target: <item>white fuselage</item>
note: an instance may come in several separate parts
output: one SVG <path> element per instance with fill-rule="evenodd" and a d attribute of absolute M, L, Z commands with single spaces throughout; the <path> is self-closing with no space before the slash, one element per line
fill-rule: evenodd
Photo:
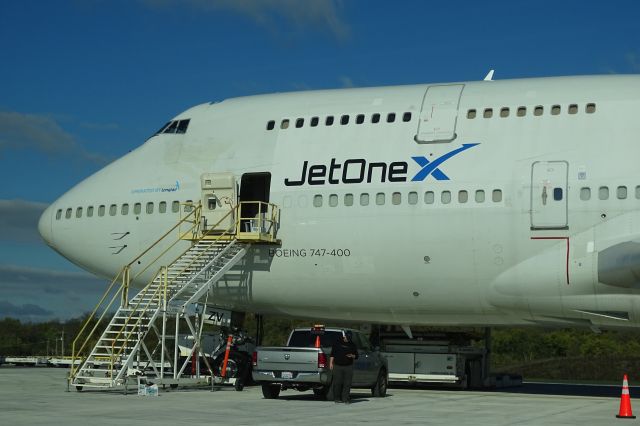
<path fill-rule="evenodd" d="M 197 106 L 182 113 L 175 120 L 190 119 L 187 133 L 157 134 L 136 149 L 85 180 L 54 202 L 41 218 L 40 231 L 47 242 L 69 260 L 98 275 L 111 277 L 175 223 L 180 215 L 171 211 L 172 201 L 200 200 L 202 173 L 231 172 L 240 183 L 243 174 L 259 172 L 271 173 L 269 201 L 281 207 L 280 247 L 254 247 L 255 255 L 267 260 L 254 268 L 246 263 L 248 278 L 243 286 L 227 292 L 221 285 L 215 293 L 216 303 L 239 310 L 326 319 L 396 324 L 498 325 L 517 324 L 611 327 L 637 326 L 640 321 L 639 286 L 640 248 L 640 179 L 637 163 L 640 156 L 640 76 L 600 76 L 533 79 L 306 92 L 246 97 Z M 165 214 L 158 211 L 161 201 L 168 204 Z M 153 213 L 147 213 L 147 203 L 153 203 Z"/>

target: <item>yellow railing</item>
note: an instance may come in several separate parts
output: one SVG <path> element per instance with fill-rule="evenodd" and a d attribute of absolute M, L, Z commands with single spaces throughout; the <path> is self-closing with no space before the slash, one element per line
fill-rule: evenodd
<path fill-rule="evenodd" d="M 95 332 L 114 305 L 114 303 L 120 295 L 120 306 L 128 306 L 128 292 L 131 282 L 145 272 L 159 259 L 168 251 L 181 241 L 180 236 L 182 235 L 180 228 L 185 224 L 191 224 L 188 232 L 192 232 L 197 233 L 200 225 L 199 217 L 201 209 L 200 205 L 187 204 L 191 207 L 191 212 L 183 218 L 139 255 L 126 265 L 122 269 L 112 281 L 102 297 L 92 312 L 87 318 L 78 334 L 72 344 L 72 363 L 69 376 L 70 380 L 74 377 L 88 356 L 88 354 L 82 355 L 93 337 Z M 169 236 L 169 235 L 178 228 L 178 238 L 164 250 L 161 254 L 156 256 L 148 265 L 131 277 L 131 266 L 137 262 L 148 253 L 159 243 Z M 85 335 L 90 323 L 95 319 L 99 310 L 101 312 L 94 325 L 89 332 Z M 117 282 L 121 282 L 120 286 L 116 286 Z M 81 360 L 76 364 L 75 360 Z"/>
<path fill-rule="evenodd" d="M 131 311 L 113 340 L 110 357 L 110 376 L 113 380 L 114 365 L 134 336 L 142 332 L 143 320 L 147 318 L 151 307 L 164 306 L 175 292 L 169 292 L 176 279 L 208 253 L 202 251 L 169 280 L 166 266 L 161 266 L 153 277 L 138 294 L 136 306 L 129 306 L 128 293 L 130 284 L 148 270 L 171 249 L 183 239 L 190 239 L 197 243 L 205 239 L 221 241 L 241 237 L 246 240 L 275 242 L 280 220 L 280 210 L 276 205 L 259 201 L 251 202 L 244 201 L 233 207 L 215 224 L 208 230 L 200 230 L 201 205 L 187 205 L 193 209 L 168 231 L 122 269 L 113 281 L 98 304 L 85 323 L 72 345 L 72 365 L 69 377 L 70 381 L 77 373 L 88 356 L 80 356 L 119 294 L 122 307 L 128 307 Z M 169 245 L 143 268 L 131 277 L 131 267 L 168 236 L 178 228 L 178 239 Z M 85 330 L 107 298 L 109 300 L 96 323 L 86 337 L 78 350 L 75 349 Z M 233 225 L 223 230 L 217 228 L 228 219 L 231 214 Z M 161 285 L 154 286 L 153 284 L 160 274 L 165 274 Z M 110 298 L 108 297 L 120 279 L 122 283 Z M 187 250 L 167 264 L 172 264 L 185 254 Z M 180 228 L 186 223 L 191 225 L 185 232 Z M 75 359 L 81 359 L 76 368 Z M 137 317 L 133 323 L 133 314 Z"/>

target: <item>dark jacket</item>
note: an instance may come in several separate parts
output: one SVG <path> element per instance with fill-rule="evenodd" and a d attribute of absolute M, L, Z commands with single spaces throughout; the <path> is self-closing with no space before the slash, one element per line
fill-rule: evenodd
<path fill-rule="evenodd" d="M 358 358 L 358 351 L 355 345 L 352 341 L 345 342 L 341 340 L 335 343 L 332 348 L 331 354 L 330 356 L 334 358 L 334 364 L 344 366 L 352 365 L 354 360 Z M 355 358 L 346 357 L 349 353 L 355 355 Z"/>

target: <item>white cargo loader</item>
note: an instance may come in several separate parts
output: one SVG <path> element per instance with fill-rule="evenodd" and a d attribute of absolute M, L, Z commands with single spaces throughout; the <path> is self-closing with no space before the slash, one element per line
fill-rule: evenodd
<path fill-rule="evenodd" d="M 472 346 L 466 335 L 458 334 L 423 334 L 410 338 L 398 333 L 380 334 L 381 355 L 387 360 L 390 382 L 429 383 L 451 385 L 462 388 L 472 387 L 476 388 L 489 385 L 487 361 L 487 348 Z"/>

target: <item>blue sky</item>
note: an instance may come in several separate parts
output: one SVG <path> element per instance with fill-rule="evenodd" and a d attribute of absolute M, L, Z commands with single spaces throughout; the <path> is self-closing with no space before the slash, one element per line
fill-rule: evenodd
<path fill-rule="evenodd" d="M 176 113 L 198 103 L 261 93 L 334 88 L 473 80 L 482 79 L 491 67 L 496 69 L 495 79 L 582 74 L 640 73 L 640 39 L 637 27 L 640 2 L 623 0 L 610 2 L 558 1 L 453 1 L 447 2 L 350 0 L 83 0 L 0 1 L 0 178 L 3 183 L 0 192 L 0 317 L 9 316 L 35 321 L 76 316 L 91 309 L 105 284 L 67 262 L 41 242 L 35 228 L 41 211 L 70 187 L 139 144 Z"/>

